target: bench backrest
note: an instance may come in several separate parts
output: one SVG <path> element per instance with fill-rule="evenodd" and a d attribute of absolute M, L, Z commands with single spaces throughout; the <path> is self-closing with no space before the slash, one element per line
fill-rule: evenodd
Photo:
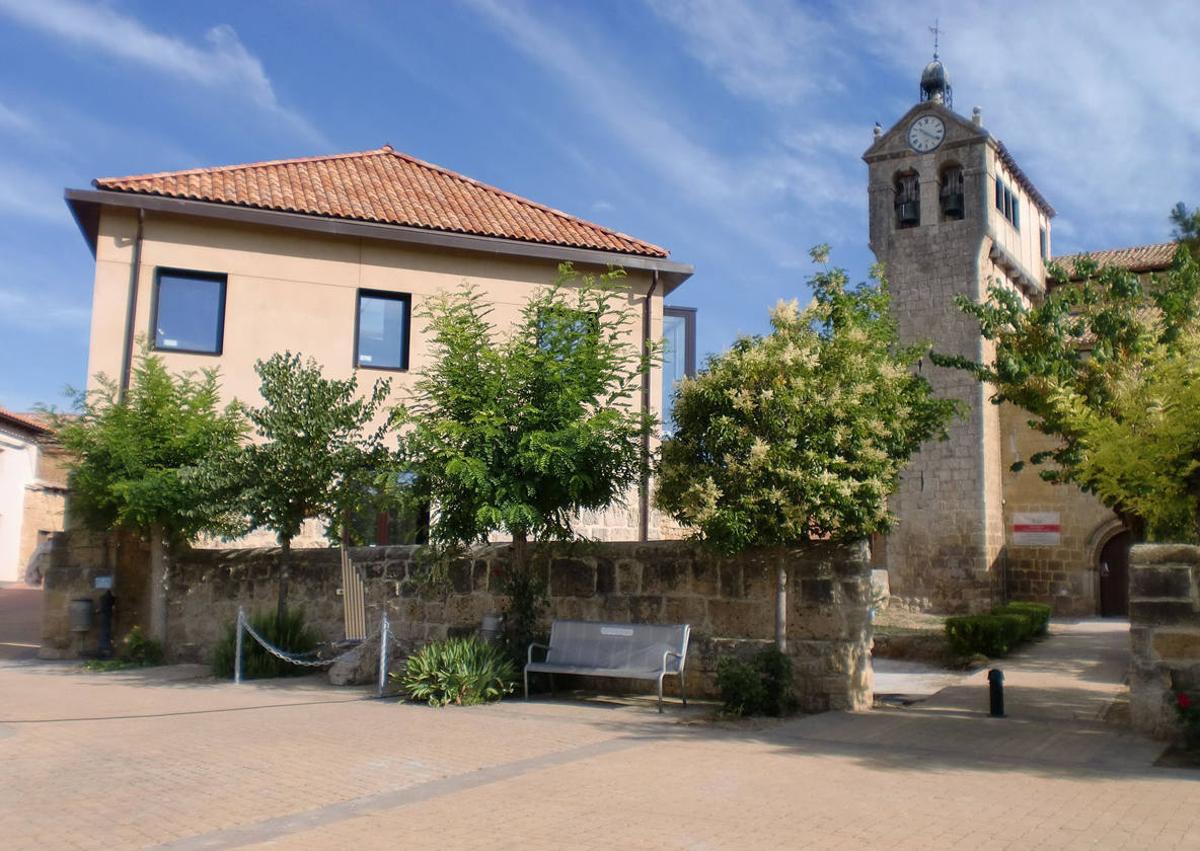
<path fill-rule="evenodd" d="M 550 663 L 609 669 L 620 669 L 642 671 L 657 671 L 661 669 L 664 652 L 671 651 L 681 655 L 667 659 L 667 671 L 679 673 L 685 665 L 690 625 L 623 624 L 587 621 L 557 620 L 553 623 L 546 661 Z"/>

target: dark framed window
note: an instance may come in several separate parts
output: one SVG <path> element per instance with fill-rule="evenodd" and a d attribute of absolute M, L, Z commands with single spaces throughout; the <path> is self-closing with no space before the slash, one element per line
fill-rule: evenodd
<path fill-rule="evenodd" d="M 1041 227 L 1040 230 L 1040 255 L 1043 261 L 1048 260 L 1048 244 L 1047 231 L 1045 227 Z"/>
<path fill-rule="evenodd" d="M 155 282 L 152 298 L 152 328 L 155 350 L 200 354 L 218 355 L 222 353 L 227 280 L 224 274 L 165 268 L 158 268 L 155 274 Z"/>
<path fill-rule="evenodd" d="M 667 437 L 674 433 L 675 427 L 673 412 L 674 391 L 678 382 L 684 378 L 694 376 L 696 371 L 696 328 L 697 308 L 666 306 L 664 310 L 663 325 L 664 349 L 662 363 L 662 395 L 661 406 L 662 434 Z"/>
<path fill-rule="evenodd" d="M 1014 194 L 1012 198 L 1012 210 L 1011 221 L 1015 229 L 1019 231 L 1020 229 L 1020 209 L 1019 196 Z"/>
<path fill-rule="evenodd" d="M 995 205 L 997 209 L 1003 213 L 1004 211 L 1004 186 L 1000 177 L 995 177 Z"/>
<path fill-rule="evenodd" d="M 355 366 L 376 369 L 407 370 L 409 363 L 410 327 L 411 323 L 411 298 L 410 294 L 373 290 L 358 290 L 355 332 Z"/>

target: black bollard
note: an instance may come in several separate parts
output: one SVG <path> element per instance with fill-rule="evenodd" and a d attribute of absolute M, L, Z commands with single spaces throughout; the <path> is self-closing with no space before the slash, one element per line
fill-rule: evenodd
<path fill-rule="evenodd" d="M 990 717 L 1005 717 L 1004 700 L 1004 673 L 998 669 L 991 669 L 988 674 L 990 705 Z"/>

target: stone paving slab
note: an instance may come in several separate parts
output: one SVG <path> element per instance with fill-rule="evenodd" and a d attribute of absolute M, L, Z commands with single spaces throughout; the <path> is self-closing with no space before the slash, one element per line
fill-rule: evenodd
<path fill-rule="evenodd" d="M 436 846 L 450 848 L 1200 848 L 1200 772 L 1151 767 L 1162 746 L 1119 731 L 1098 718 L 1120 686 L 1123 628 L 1102 623 L 1056 627 L 1056 635 L 1006 663 L 1010 718 L 986 718 L 986 687 L 970 680 L 914 707 L 734 724 L 699 722 L 702 708 L 656 714 L 652 702 L 513 701 L 486 707 L 441 710 L 369 700 L 367 690 L 333 690 L 311 679 L 240 686 L 199 678 L 195 669 L 161 669 L 123 674 L 81 674 L 63 666 L 0 668 L 0 845 L 6 848 L 383 848 Z"/>

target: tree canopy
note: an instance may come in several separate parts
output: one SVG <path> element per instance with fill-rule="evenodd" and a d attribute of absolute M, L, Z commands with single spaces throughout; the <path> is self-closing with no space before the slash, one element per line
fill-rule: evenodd
<path fill-rule="evenodd" d="M 279 615 L 286 610 L 289 546 L 310 517 L 337 523 L 367 489 L 380 470 L 390 466 L 390 455 L 384 443 L 388 428 L 387 421 L 378 415 L 391 387 L 389 381 L 377 380 L 365 395 L 359 395 L 357 375 L 344 379 L 326 379 L 316 360 L 287 352 L 256 363 L 264 404 L 247 412 L 258 439 L 245 447 L 237 476 L 244 511 L 252 527 L 273 530 L 284 550 L 281 574 Z"/>
<path fill-rule="evenodd" d="M 890 313 L 887 285 L 877 269 L 869 282 L 850 287 L 844 270 L 827 267 L 812 278 L 813 301 L 802 311 L 795 302 L 782 302 L 771 312 L 771 334 L 740 337 L 728 351 L 710 358 L 697 376 L 678 385 L 674 411 L 677 430 L 663 445 L 656 494 L 657 505 L 721 550 L 735 551 L 754 546 L 799 544 L 815 536 L 854 540 L 888 528 L 892 521 L 885 502 L 897 486 L 902 469 L 924 441 L 943 436 L 957 404 L 937 397 L 913 367 L 928 348 L 901 345 Z M 814 261 L 826 265 L 829 251 L 823 246 L 813 250 Z"/>
<path fill-rule="evenodd" d="M 1182 245 L 1169 271 L 1144 277 L 1114 266 L 1099 268 L 1090 259 L 1079 260 L 1071 270 L 1051 267 L 1049 293 L 1038 303 L 1030 304 L 1016 290 L 1000 285 L 990 286 L 988 301 L 976 304 L 960 298 L 960 309 L 978 320 L 983 336 L 994 344 L 995 357 L 988 364 L 935 355 L 935 363 L 965 369 L 995 388 L 994 403 L 1011 402 L 1031 414 L 1030 427 L 1055 439 L 1055 446 L 1028 459 L 1048 482 L 1073 482 L 1124 516 L 1138 536 L 1195 539 L 1200 478 L 1196 473 L 1200 452 L 1196 393 L 1189 388 L 1200 364 L 1200 264 Z"/>
<path fill-rule="evenodd" d="M 501 334 L 489 319 L 493 309 L 470 287 L 429 298 L 418 316 L 428 324 L 431 364 L 420 376 L 411 399 L 394 411 L 395 424 L 403 431 L 401 461 L 415 475 L 416 491 L 435 507 L 430 540 L 436 546 L 461 546 L 485 541 L 494 533 L 509 533 L 515 542 L 572 538 L 574 518 L 580 511 L 601 509 L 622 498 L 641 479 L 643 434 L 654 425 L 652 417 L 634 408 L 641 378 L 657 350 L 643 354 L 629 336 L 636 325 L 619 270 L 594 278 L 562 266 L 555 285 L 528 299 L 512 332 Z"/>
<path fill-rule="evenodd" d="M 174 543 L 189 542 L 203 532 L 221 533 L 236 526 L 237 518 L 228 501 L 212 487 L 204 469 L 216 459 L 234 454 L 247 425 L 238 404 L 220 406 L 217 371 L 171 375 L 160 357 L 143 353 L 135 362 L 128 392 L 122 399 L 115 382 L 99 375 L 96 389 L 75 394 L 76 415 L 56 415 L 57 437 L 67 451 L 71 483 L 70 509 L 89 529 L 124 530 L 144 534 L 156 526 Z"/>

